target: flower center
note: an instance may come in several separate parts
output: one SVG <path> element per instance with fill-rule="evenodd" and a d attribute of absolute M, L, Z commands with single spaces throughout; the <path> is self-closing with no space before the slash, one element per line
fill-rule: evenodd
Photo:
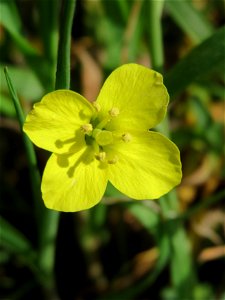
<path fill-rule="evenodd" d="M 127 143 L 132 139 L 129 133 L 120 134 L 120 135 L 107 130 L 107 126 L 112 119 L 117 117 L 120 113 L 119 109 L 116 107 L 111 108 L 108 113 L 103 119 L 99 119 L 99 113 L 101 109 L 100 105 L 97 103 L 95 101 L 93 105 L 96 111 L 92 120 L 91 123 L 82 125 L 80 130 L 84 133 L 85 137 L 86 144 L 93 147 L 95 152 L 94 157 L 101 162 L 105 162 L 109 164 L 115 164 L 118 160 L 118 155 L 108 155 L 106 146 L 112 144 L 116 141 L 121 141 Z"/>
<path fill-rule="evenodd" d="M 112 132 L 106 130 L 102 130 L 97 128 L 93 130 L 92 137 L 94 137 L 99 146 L 105 146 L 113 143 L 113 136 Z"/>

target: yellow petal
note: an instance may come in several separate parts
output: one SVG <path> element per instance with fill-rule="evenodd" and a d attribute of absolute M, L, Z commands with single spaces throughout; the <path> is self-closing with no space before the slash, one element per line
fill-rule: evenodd
<path fill-rule="evenodd" d="M 159 73 L 140 65 L 134 64 L 126 64 L 114 70 L 105 82 L 98 97 L 97 102 L 101 108 L 100 114 L 102 117 L 114 108 L 117 108 L 119 115 L 112 119 L 110 123 L 107 126 L 107 130 L 126 129 L 150 129 L 160 122 L 164 118 L 166 111 L 169 97 L 166 89 L 163 84 L 162 77 Z"/>
<path fill-rule="evenodd" d="M 47 207 L 58 211 L 73 212 L 87 209 L 97 204 L 101 199 L 105 191 L 107 183 L 107 169 L 101 168 L 101 163 L 93 157 L 93 152 L 87 148 L 75 154 L 67 155 L 60 155 L 52 154 L 46 165 L 43 176 L 41 189 L 44 202 Z"/>
<path fill-rule="evenodd" d="M 158 198 L 169 191 L 175 186 L 179 184 L 182 176 L 181 169 L 181 165 L 179 151 L 175 144 L 160 134 L 155 132 L 131 132 L 132 139 L 128 142 L 121 142 L 107 148 L 108 153 L 110 151 L 114 153 L 118 156 L 118 161 L 109 167 L 109 180 L 118 190 L 132 198 L 137 199 L 154 199 Z"/>
<path fill-rule="evenodd" d="M 35 104 L 33 109 L 27 116 L 23 129 L 29 137 L 37 146 L 56 153 L 64 153 L 70 151 L 76 151 L 85 145 L 84 136 L 80 129 L 81 125 L 89 123 L 94 110 L 91 104 L 79 94 L 68 90 L 59 90 L 46 94 L 40 102 Z"/>

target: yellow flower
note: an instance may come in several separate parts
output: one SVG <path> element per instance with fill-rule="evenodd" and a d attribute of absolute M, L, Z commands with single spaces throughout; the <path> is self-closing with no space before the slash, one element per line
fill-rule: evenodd
<path fill-rule="evenodd" d="M 113 71 L 104 84 L 96 101 L 92 104 L 79 94 L 68 90 L 58 90 L 45 95 L 39 103 L 35 104 L 33 109 L 28 115 L 23 129 L 36 145 L 53 153 L 48 161 L 43 174 L 41 189 L 45 205 L 49 208 L 61 211 L 77 211 L 89 208 L 97 204 L 104 194 L 108 180 L 123 193 L 134 199 L 155 199 L 166 193 L 181 181 L 181 166 L 178 147 L 160 133 L 149 131 L 165 117 L 169 97 L 160 74 L 152 70 L 136 64 L 126 64 Z"/>

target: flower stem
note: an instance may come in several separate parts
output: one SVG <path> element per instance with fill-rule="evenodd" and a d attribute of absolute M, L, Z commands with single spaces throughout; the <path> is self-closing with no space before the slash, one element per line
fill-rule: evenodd
<path fill-rule="evenodd" d="M 62 4 L 62 14 L 60 20 L 61 21 L 60 26 L 60 31 L 58 51 L 58 59 L 57 64 L 56 79 L 55 88 L 58 89 L 69 89 L 70 87 L 70 60 L 71 38 L 71 32 L 73 20 L 74 13 L 76 4 L 76 0 L 64 0 Z"/>
<path fill-rule="evenodd" d="M 171 226 L 164 226 L 164 230 L 168 237 L 170 242 L 170 252 L 171 250 L 170 267 L 171 277 L 173 285 L 176 290 L 179 299 L 191 299 L 192 297 L 193 286 L 195 279 L 195 272 L 193 269 L 193 264 L 190 251 L 190 245 L 184 229 L 181 222 L 171 222 Z M 162 73 L 163 71 L 164 60 L 163 51 L 163 44 L 161 20 L 164 0 L 154 0 L 152 1 L 145 1 L 148 6 L 150 28 L 149 26 L 149 46 L 152 63 L 152 68 Z M 176 217 L 179 211 L 179 205 L 177 195 L 175 190 L 160 198 L 160 203 L 163 214 L 167 218 L 171 218 L 172 221 L 174 217 Z M 161 132 L 168 137 L 169 135 L 168 119 L 167 118 L 156 128 Z"/>
<path fill-rule="evenodd" d="M 36 218 L 37 220 L 41 217 L 43 210 L 44 207 L 41 202 L 40 184 L 41 180 L 40 174 L 38 169 L 37 164 L 36 156 L 33 144 L 32 143 L 26 135 L 25 133 L 22 133 L 22 135 L 25 147 L 26 155 L 28 160 L 29 172 L 31 181 L 31 185 L 34 201 L 35 199 L 35 208 Z M 5 75 L 9 91 L 10 91 L 11 95 L 14 105 L 16 111 L 17 117 L 21 131 L 22 132 L 25 117 L 18 97 L 15 89 L 12 83 L 7 67 L 5 67 L 4 70 Z"/>
<path fill-rule="evenodd" d="M 149 49 L 151 54 L 152 64 L 152 68 L 157 71 L 161 73 L 162 73 L 163 69 L 164 60 L 163 47 L 162 32 L 161 21 L 161 17 L 164 4 L 164 0 L 155 0 L 153 1 L 148 1 L 147 5 L 149 5 L 148 9 L 149 15 Z"/>
<path fill-rule="evenodd" d="M 71 38 L 72 24 L 75 8 L 76 0 L 69 0 L 71 1 L 64 0 L 62 4 L 62 10 L 59 37 L 58 53 L 57 66 L 55 88 L 58 89 L 68 89 L 70 85 L 70 48 Z M 51 210 L 47 210 L 41 224 L 42 238 L 40 246 L 41 246 L 40 250 L 39 263 L 46 272 L 47 277 L 51 279 L 50 288 L 52 288 L 53 282 L 53 272 L 55 249 L 55 244 L 57 232 L 58 231 L 59 213 Z"/>

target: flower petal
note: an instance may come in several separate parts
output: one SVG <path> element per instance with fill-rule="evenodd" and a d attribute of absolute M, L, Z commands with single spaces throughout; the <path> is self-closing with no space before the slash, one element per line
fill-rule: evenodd
<path fill-rule="evenodd" d="M 165 116 L 169 98 L 167 91 L 163 83 L 161 74 L 154 71 L 143 66 L 135 64 L 126 64 L 113 71 L 104 84 L 97 99 L 97 102 L 101 108 L 100 115 L 104 116 L 106 114 L 113 108 L 118 108 L 120 112 L 118 116 L 112 119 L 112 120 L 107 126 L 107 130 L 116 130 L 121 128 L 125 130 L 132 129 L 150 129 L 160 122 Z"/>
<path fill-rule="evenodd" d="M 179 151 L 175 144 L 157 132 L 145 132 L 143 133 L 131 132 L 131 141 L 126 143 L 122 142 L 109 147 L 107 150 L 117 154 L 119 160 L 115 164 L 110 166 L 109 171 L 109 180 L 118 190 L 132 198 L 137 199 L 156 199 L 166 193 L 179 183 L 182 175 Z"/>
<path fill-rule="evenodd" d="M 42 187 L 41 185 L 43 199 L 46 206 L 51 209 L 68 212 L 73 212 L 87 209 L 97 204 L 101 199 L 105 191 L 107 183 L 107 169 L 101 168 L 100 162 L 93 158 L 93 153 L 87 148 L 75 154 L 67 155 L 60 155 L 52 154 L 48 161 L 44 171 L 42 182 Z"/>
<path fill-rule="evenodd" d="M 23 129 L 29 137 L 37 146 L 56 153 L 64 153 L 68 151 L 76 151 L 85 144 L 84 135 L 80 130 L 80 126 L 90 121 L 94 110 L 91 104 L 83 97 L 79 94 L 68 90 L 59 90 L 46 94 L 40 102 L 35 104 L 33 110 L 28 115 Z"/>

